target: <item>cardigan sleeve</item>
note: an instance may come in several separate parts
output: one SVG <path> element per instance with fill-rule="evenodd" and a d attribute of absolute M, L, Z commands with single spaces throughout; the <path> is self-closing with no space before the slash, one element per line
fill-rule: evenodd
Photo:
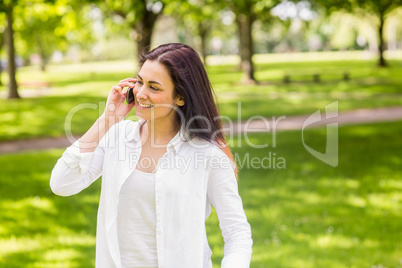
<path fill-rule="evenodd" d="M 215 209 L 219 219 L 219 224 L 224 241 L 224 257 L 221 264 L 221 268 L 245 268 L 249 267 L 251 259 L 253 242 L 251 236 L 251 229 L 244 212 L 241 198 L 238 192 L 238 186 L 231 160 L 226 155 L 221 149 L 215 148 L 208 164 L 210 171 L 209 175 L 207 192 L 208 198 Z"/>
<path fill-rule="evenodd" d="M 65 151 L 57 162 L 51 173 L 50 186 L 51 190 L 56 194 L 62 196 L 70 196 L 78 193 L 89 186 L 101 176 L 102 172 L 105 144 L 105 140 L 102 138 L 94 152 L 82 153 L 80 151 L 79 144 L 79 140 L 76 141 L 69 147 Z"/>

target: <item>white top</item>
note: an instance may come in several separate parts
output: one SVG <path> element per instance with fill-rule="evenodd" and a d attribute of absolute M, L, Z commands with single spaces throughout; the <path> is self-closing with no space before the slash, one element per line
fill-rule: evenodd
<path fill-rule="evenodd" d="M 211 204 L 217 212 L 224 242 L 224 256 L 221 264 L 221 268 L 244 268 L 249 267 L 252 251 L 251 230 L 246 218 L 240 196 L 232 162 L 222 150 L 212 143 L 195 138 L 189 141 L 185 140 L 187 136 L 184 126 L 167 145 L 167 153 L 160 159 L 155 175 L 156 233 L 158 268 L 190 267 L 195 268 L 212 268 L 211 252 L 206 235 L 205 221 L 211 213 Z M 98 214 L 96 244 L 96 266 L 105 268 L 122 267 L 118 240 L 117 223 L 118 206 L 121 187 L 134 170 L 137 165 L 142 149 L 139 131 L 139 122 L 123 120 L 109 129 L 98 145 L 95 151 L 90 153 L 80 153 L 79 141 L 68 147 L 53 169 L 50 181 L 50 186 L 53 192 L 62 196 L 74 195 L 86 188 L 102 175 L 102 186 Z"/>
<path fill-rule="evenodd" d="M 117 218 L 117 226 L 119 246 L 121 258 L 122 266 L 126 268 L 158 267 L 157 262 L 156 229 L 156 213 L 155 190 L 155 173 L 150 173 L 142 172 L 136 169 L 127 179 L 124 183 L 120 191 Z"/>

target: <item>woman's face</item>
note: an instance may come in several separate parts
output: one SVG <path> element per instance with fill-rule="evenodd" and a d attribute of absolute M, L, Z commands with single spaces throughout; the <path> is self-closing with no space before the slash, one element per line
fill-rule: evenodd
<path fill-rule="evenodd" d="M 174 121 L 177 120 L 176 113 L 177 106 L 181 106 L 184 105 L 184 100 L 178 96 L 174 96 L 174 84 L 166 67 L 157 61 L 146 60 L 145 62 L 137 75 L 138 80 L 136 83 L 133 91 L 136 99 L 136 114 L 139 119 L 152 120 L 166 119 Z"/>

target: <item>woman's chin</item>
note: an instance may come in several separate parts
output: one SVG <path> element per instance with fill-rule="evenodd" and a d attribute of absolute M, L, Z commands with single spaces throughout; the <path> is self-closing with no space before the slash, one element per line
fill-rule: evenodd
<path fill-rule="evenodd" d="M 146 113 L 148 112 L 140 111 L 136 110 L 136 117 L 139 119 L 143 120 L 147 120 L 148 121 L 152 119 L 150 118 L 155 119 L 155 116 L 152 116 L 150 112 Z"/>

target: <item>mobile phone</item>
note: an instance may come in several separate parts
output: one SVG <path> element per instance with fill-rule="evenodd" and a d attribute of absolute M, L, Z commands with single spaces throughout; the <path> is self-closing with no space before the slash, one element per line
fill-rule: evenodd
<path fill-rule="evenodd" d="M 134 94 L 133 92 L 133 88 L 128 88 L 126 96 L 126 100 L 127 104 L 130 104 L 134 102 L 135 100 Z"/>

